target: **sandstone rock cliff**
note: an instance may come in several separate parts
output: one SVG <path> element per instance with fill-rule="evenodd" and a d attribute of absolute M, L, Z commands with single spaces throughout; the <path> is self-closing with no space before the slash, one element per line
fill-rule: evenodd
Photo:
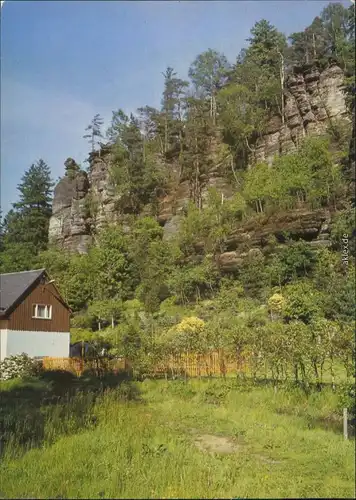
<path fill-rule="evenodd" d="M 289 152 L 295 149 L 302 139 L 309 134 L 322 134 L 334 119 L 347 119 L 347 111 L 344 90 L 344 74 L 342 69 L 335 64 L 331 64 L 328 68 L 321 72 L 317 66 L 311 66 L 297 70 L 287 78 L 284 94 L 285 98 L 284 123 L 280 117 L 276 116 L 270 121 L 267 134 L 258 140 L 255 145 L 253 157 L 254 162 L 266 161 L 270 163 L 276 154 Z"/>
<path fill-rule="evenodd" d="M 86 206 L 86 199 L 89 193 L 90 185 L 87 173 L 77 168 L 66 168 L 69 166 L 76 167 L 75 161 L 69 158 L 65 161 L 66 170 L 66 174 L 55 187 L 52 210 L 53 215 L 50 220 L 49 229 L 49 239 L 50 243 L 55 244 L 62 248 L 82 253 L 86 252 L 91 239 L 88 212 Z"/>
<path fill-rule="evenodd" d="M 222 271 L 233 271 L 239 268 L 243 263 L 245 258 L 258 250 L 264 250 L 269 244 L 273 237 L 276 243 L 282 244 L 288 238 L 296 240 L 300 238 L 314 246 L 323 247 L 327 247 L 331 245 L 330 237 L 330 224 L 332 215 L 328 210 L 322 209 L 315 210 L 301 209 L 297 209 L 284 214 L 281 214 L 270 217 L 265 216 L 259 217 L 244 224 L 231 234 L 226 243 L 226 251 L 216 257 L 217 264 Z"/>
<path fill-rule="evenodd" d="M 275 155 L 289 152 L 295 149 L 302 138 L 309 134 L 322 134 L 334 119 L 348 119 L 343 88 L 344 75 L 342 69 L 334 64 L 321 72 L 316 65 L 297 70 L 286 80 L 284 120 L 277 116 L 270 121 L 267 132 L 263 137 L 259 138 L 254 146 L 250 161 L 252 167 L 253 163 L 263 161 L 270 163 Z M 112 162 L 112 153 L 108 147 L 103 147 L 99 153 L 92 153 L 89 158 L 90 166 L 89 173 L 73 168 L 73 160 L 68 159 L 66 163 L 66 174 L 55 187 L 53 207 L 53 215 L 50 221 L 49 242 L 71 251 L 86 252 L 95 235 L 102 227 L 105 222 L 114 222 L 123 216 L 116 211 L 117 196 L 110 179 L 110 166 Z M 182 212 L 191 198 L 191 187 L 188 180 L 180 179 L 176 175 L 176 180 L 167 194 L 159 200 L 158 221 L 164 228 L 164 237 L 168 238 L 176 232 Z M 215 186 L 226 198 L 232 195 L 233 188 L 215 165 L 210 171 L 202 189 L 203 202 L 209 187 Z M 298 220 L 300 224 L 300 230 L 305 234 L 308 217 L 317 219 L 308 230 L 316 239 L 320 233 L 324 215 L 319 217 L 316 213 L 300 215 L 296 211 L 296 221 L 292 224 L 297 234 Z M 230 249 L 230 255 L 221 256 L 222 263 L 235 258 L 231 252 L 238 252 L 238 249 Z M 252 227 L 250 238 L 254 239 Z M 271 230 L 266 226 L 267 233 Z M 287 225 L 284 230 L 288 231 Z"/>

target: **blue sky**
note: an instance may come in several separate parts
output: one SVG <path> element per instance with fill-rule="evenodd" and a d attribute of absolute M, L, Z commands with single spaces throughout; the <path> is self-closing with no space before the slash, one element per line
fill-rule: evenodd
<path fill-rule="evenodd" d="M 173 66 L 181 78 L 187 78 L 188 67 L 198 54 L 210 47 L 222 52 L 233 62 L 249 35 L 250 29 L 256 21 L 265 18 L 285 33 L 302 30 L 329 3 L 324 1 L 210 1 L 193 2 L 163 1 L 120 2 L 110 1 L 32 1 L 6 0 L 1 11 L 1 208 L 6 213 L 17 198 L 16 187 L 26 169 L 41 157 L 49 164 L 54 179 L 63 174 L 65 159 L 70 156 L 82 163 L 90 147 L 82 137 L 85 128 L 95 114 L 100 113 L 108 124 L 112 111 L 121 107 L 128 112 L 145 105 L 159 106 L 163 80 L 161 73 L 169 66 Z M 347 7 L 351 2 L 342 2 Z"/>

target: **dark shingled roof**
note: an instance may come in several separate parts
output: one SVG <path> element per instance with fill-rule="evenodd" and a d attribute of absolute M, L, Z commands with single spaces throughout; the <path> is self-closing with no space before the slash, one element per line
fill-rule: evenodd
<path fill-rule="evenodd" d="M 45 271 L 45 269 L 36 270 L 20 272 L 4 274 L 0 274 L 0 316 L 5 315 L 10 308 L 15 304 L 28 289 Z"/>

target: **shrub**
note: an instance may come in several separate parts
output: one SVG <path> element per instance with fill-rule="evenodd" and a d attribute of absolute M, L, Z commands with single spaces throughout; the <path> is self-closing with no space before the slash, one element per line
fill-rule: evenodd
<path fill-rule="evenodd" d="M 355 397 L 356 397 L 355 384 L 344 384 L 339 389 L 340 393 L 339 406 L 340 410 L 343 408 L 347 408 L 351 418 L 356 418 L 356 401 Z"/>
<path fill-rule="evenodd" d="M 71 320 L 71 328 L 76 329 L 91 329 L 93 325 L 93 318 L 87 314 L 75 314 Z"/>
<path fill-rule="evenodd" d="M 70 331 L 70 340 L 71 344 L 82 341 L 94 341 L 98 336 L 97 334 L 88 329 L 80 328 L 71 328 Z"/>
<path fill-rule="evenodd" d="M 280 294 L 278 293 L 274 293 L 268 300 L 268 307 L 271 315 L 271 319 L 274 319 L 274 317 L 279 317 L 279 316 L 282 312 L 285 305 L 285 301 L 284 297 Z"/>
<path fill-rule="evenodd" d="M 205 344 L 204 332 L 205 322 L 199 318 L 195 317 L 186 317 L 188 318 L 183 318 L 181 322 L 171 328 L 161 336 L 161 341 L 168 351 L 180 353 L 185 352 L 200 352 L 204 350 Z"/>
<path fill-rule="evenodd" d="M 19 355 L 13 355 L 6 358 L 0 363 L 0 380 L 7 380 L 20 377 L 23 378 L 38 375 L 42 370 L 42 361 L 30 358 L 27 354 L 23 353 Z"/>

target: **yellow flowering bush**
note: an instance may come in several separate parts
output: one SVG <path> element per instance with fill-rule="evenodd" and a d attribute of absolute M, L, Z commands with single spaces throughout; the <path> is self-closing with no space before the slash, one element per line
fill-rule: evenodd
<path fill-rule="evenodd" d="M 184 352 L 201 352 L 206 344 L 205 339 L 205 323 L 202 319 L 195 317 L 186 317 L 178 324 L 169 329 L 161 338 L 161 342 L 165 344 L 166 349 L 171 352 L 175 352 L 179 353 Z"/>
<path fill-rule="evenodd" d="M 281 294 L 277 293 L 275 293 L 269 298 L 268 303 L 268 307 L 270 311 L 272 316 L 281 314 L 284 308 L 286 302 L 284 298 Z"/>
<path fill-rule="evenodd" d="M 194 317 L 189 317 L 185 318 L 175 327 L 177 332 L 180 333 L 192 333 L 190 334 L 195 335 L 201 333 L 202 333 L 205 327 L 205 323 L 202 319 L 192 316 Z"/>

